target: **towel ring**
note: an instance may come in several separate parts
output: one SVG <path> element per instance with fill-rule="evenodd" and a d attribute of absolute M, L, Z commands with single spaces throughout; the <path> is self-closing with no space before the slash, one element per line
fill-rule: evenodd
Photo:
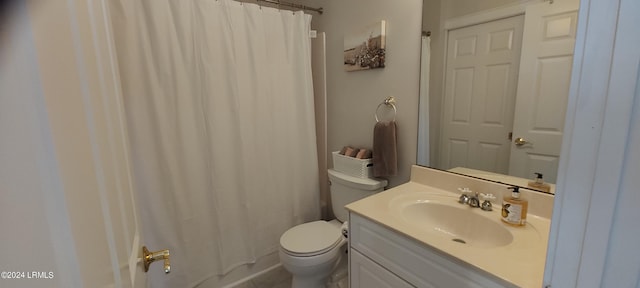
<path fill-rule="evenodd" d="M 378 115 L 379 110 L 383 105 L 390 106 L 391 106 L 394 112 L 393 119 L 392 121 L 396 121 L 397 109 L 395 105 L 395 98 L 392 96 L 390 96 L 377 106 L 374 116 L 375 116 L 376 122 L 380 122 Z"/>

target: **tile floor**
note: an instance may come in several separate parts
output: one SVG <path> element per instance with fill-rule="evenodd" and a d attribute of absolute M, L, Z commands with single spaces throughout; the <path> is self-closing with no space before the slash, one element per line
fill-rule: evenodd
<path fill-rule="evenodd" d="M 291 274 L 287 271 L 281 266 L 242 284 L 233 288 L 291 288 Z"/>
<path fill-rule="evenodd" d="M 291 288 L 292 280 L 292 276 L 282 265 L 276 268 L 239 285 L 232 288 Z M 348 267 L 347 244 L 341 247 L 343 255 L 332 274 L 327 278 L 326 288 L 349 288 Z"/>
<path fill-rule="evenodd" d="M 277 268 L 233 288 L 291 288 L 292 275 L 281 266 Z M 341 263 L 341 268 L 345 271 L 334 273 L 327 284 L 327 288 L 348 288 L 348 279 L 346 272 L 346 263 Z"/>

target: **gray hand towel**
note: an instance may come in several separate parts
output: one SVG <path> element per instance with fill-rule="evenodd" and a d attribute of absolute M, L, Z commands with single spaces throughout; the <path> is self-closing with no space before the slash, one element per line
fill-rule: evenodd
<path fill-rule="evenodd" d="M 373 173 L 374 177 L 378 177 L 395 176 L 397 173 L 397 145 L 396 124 L 394 120 L 390 122 L 377 122 L 374 128 L 373 151 Z"/>

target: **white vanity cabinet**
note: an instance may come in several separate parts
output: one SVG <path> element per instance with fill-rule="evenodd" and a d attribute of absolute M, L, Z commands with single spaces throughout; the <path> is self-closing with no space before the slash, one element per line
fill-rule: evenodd
<path fill-rule="evenodd" d="M 449 256 L 433 249 L 359 215 L 351 211 L 349 221 L 349 274 L 351 288 L 404 287 L 466 287 L 470 288 L 481 287 L 517 287 L 455 258 Z"/>
<path fill-rule="evenodd" d="M 376 288 L 380 287 L 391 288 L 412 288 L 413 286 L 404 280 L 383 267 L 374 262 L 362 254 L 352 248 L 350 251 L 350 287 L 359 287 Z"/>

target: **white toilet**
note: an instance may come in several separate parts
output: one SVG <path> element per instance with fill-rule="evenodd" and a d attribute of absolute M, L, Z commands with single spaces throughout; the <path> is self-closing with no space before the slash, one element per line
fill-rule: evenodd
<path fill-rule="evenodd" d="M 280 241 L 279 257 L 283 267 L 293 275 L 292 288 L 323 288 L 328 277 L 336 267 L 345 252 L 345 244 L 347 240 L 342 236 L 341 229 L 342 222 L 347 221 L 348 213 L 344 206 L 350 203 L 382 191 L 387 184 L 387 180 L 380 180 L 354 177 L 329 168 L 328 172 L 331 185 L 330 189 L 332 202 L 332 207 L 337 220 L 325 221 L 316 221 L 298 225 L 288 230 L 281 236 Z"/>

